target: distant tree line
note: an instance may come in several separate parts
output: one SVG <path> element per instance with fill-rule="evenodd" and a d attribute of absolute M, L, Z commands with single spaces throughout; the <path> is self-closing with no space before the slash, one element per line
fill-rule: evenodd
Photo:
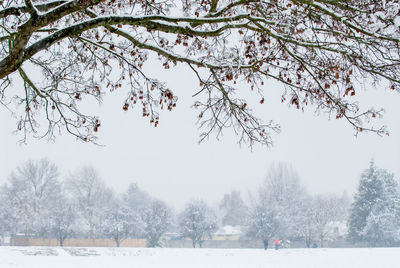
<path fill-rule="evenodd" d="M 46 159 L 38 161 L 28 161 L 16 169 L 10 176 L 7 184 L 3 185 L 0 191 L 1 204 L 0 213 L 1 232 L 11 235 L 20 234 L 27 236 L 57 238 L 62 246 L 65 239 L 71 237 L 100 238 L 112 238 L 118 247 L 124 239 L 131 237 L 147 238 L 149 248 L 159 245 L 160 238 L 168 229 L 171 224 L 172 216 L 172 211 L 164 202 L 156 199 L 140 189 L 135 184 L 131 184 L 123 194 L 117 194 L 107 187 L 94 168 L 84 167 L 68 175 L 66 180 L 61 181 L 57 167 Z"/>
<path fill-rule="evenodd" d="M 300 240 L 304 242 L 304 246 L 309 247 L 313 245 L 325 246 L 326 242 L 344 238 L 343 229 L 345 227 L 348 208 L 350 202 L 346 194 L 340 197 L 332 194 L 311 196 L 301 184 L 299 177 L 295 170 L 290 166 L 282 164 L 275 165 L 271 165 L 263 183 L 254 195 L 250 204 L 249 215 L 246 229 L 249 236 L 263 241 L 265 246 L 268 246 L 268 241 L 279 238 L 284 241 Z"/>
<path fill-rule="evenodd" d="M 292 166 L 280 163 L 271 165 L 263 182 L 255 192 L 249 192 L 245 202 L 239 190 L 226 193 L 217 205 L 211 206 L 202 200 L 190 200 L 179 213 L 174 212 L 166 202 L 156 199 L 133 183 L 124 192 L 117 194 L 105 184 L 93 167 L 83 167 L 61 179 L 57 166 L 46 159 L 37 161 L 29 161 L 16 168 L 9 177 L 7 182 L 0 187 L 0 236 L 8 236 L 21 235 L 31 237 L 56 238 L 62 246 L 66 238 L 106 238 L 113 239 L 117 247 L 126 238 L 145 238 L 149 247 L 163 247 L 163 240 L 169 232 L 181 238 L 190 238 L 193 247 L 202 247 L 205 241 L 211 239 L 220 226 L 235 226 L 242 231 L 242 239 L 261 241 L 266 249 L 272 239 L 279 239 L 287 244 L 291 241 L 302 241 L 303 246 L 308 247 L 316 246 L 323 247 L 335 241 L 346 241 L 349 245 L 364 246 L 400 246 L 400 195 L 399 184 L 392 174 L 377 167 L 371 162 L 370 167 L 362 173 L 359 187 L 352 202 L 346 194 L 339 196 L 333 194 L 311 195 L 301 183 L 298 175 Z"/>

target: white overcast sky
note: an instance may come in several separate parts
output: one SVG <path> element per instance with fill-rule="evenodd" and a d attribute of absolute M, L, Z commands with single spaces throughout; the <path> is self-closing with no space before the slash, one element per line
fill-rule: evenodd
<path fill-rule="evenodd" d="M 353 195 L 358 183 L 360 172 L 369 166 L 369 161 L 373 158 L 378 166 L 385 168 L 399 176 L 400 172 L 400 94 L 387 90 L 370 88 L 364 94 L 360 89 L 357 93 L 360 99 L 376 108 L 384 107 L 386 111 L 384 118 L 376 121 L 377 125 L 384 124 L 389 126 L 390 137 L 380 137 L 374 134 L 360 134 L 357 138 L 351 126 L 343 120 L 328 120 L 326 116 L 315 116 L 312 109 L 303 113 L 279 102 L 282 88 L 274 83 L 267 83 L 265 87 L 266 100 L 263 106 L 257 107 L 258 115 L 267 121 L 273 119 L 282 125 L 282 133 L 274 136 L 274 148 L 257 146 L 251 151 L 248 147 L 236 145 L 237 140 L 229 129 L 219 142 L 213 138 L 199 145 L 198 140 L 199 132 L 195 123 L 197 112 L 190 108 L 194 100 L 191 96 L 196 90 L 198 85 L 192 73 L 183 67 L 166 71 L 152 65 L 148 65 L 160 80 L 165 80 L 179 97 L 178 106 L 173 112 L 160 112 L 161 121 L 157 128 L 151 127 L 147 119 L 141 118 L 138 113 L 121 111 L 125 93 L 122 88 L 119 92 L 108 94 L 100 108 L 93 108 L 94 113 L 98 113 L 103 121 L 99 134 L 99 141 L 104 147 L 79 142 L 65 134 L 52 143 L 42 140 L 29 139 L 27 145 L 17 145 L 18 136 L 12 135 L 16 122 L 4 108 L 0 106 L 0 149 L 0 183 L 6 182 L 12 170 L 25 161 L 47 157 L 59 167 L 63 178 L 70 172 L 84 165 L 90 165 L 96 168 L 108 185 L 119 192 L 124 190 L 130 183 L 134 182 L 154 196 L 166 201 L 176 208 L 180 208 L 191 198 L 202 198 L 211 203 L 218 202 L 224 194 L 234 190 L 241 190 L 245 196 L 247 190 L 254 190 L 262 181 L 270 164 L 277 161 L 290 163 L 296 168 L 306 188 L 312 193 L 346 193 Z"/>

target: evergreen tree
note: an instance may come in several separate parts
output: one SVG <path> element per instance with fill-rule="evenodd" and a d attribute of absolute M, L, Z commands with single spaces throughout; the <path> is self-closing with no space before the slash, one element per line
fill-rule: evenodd
<path fill-rule="evenodd" d="M 398 182 L 393 179 L 393 175 L 389 174 L 385 174 L 388 176 L 382 176 L 383 193 L 382 198 L 377 199 L 370 214 L 368 215 L 365 228 L 362 233 L 369 245 L 376 246 L 392 246 L 399 245 L 400 239 L 400 195 Z"/>
<path fill-rule="evenodd" d="M 371 160 L 370 167 L 362 173 L 358 190 L 351 208 L 349 223 L 349 240 L 353 242 L 361 242 L 370 246 L 392 246 L 398 244 L 400 240 L 400 194 L 398 184 L 393 175 L 382 169 L 377 168 Z"/>

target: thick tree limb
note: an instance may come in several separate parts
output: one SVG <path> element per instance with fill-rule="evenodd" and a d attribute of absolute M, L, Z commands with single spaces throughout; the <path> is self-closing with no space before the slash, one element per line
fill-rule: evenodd
<path fill-rule="evenodd" d="M 279 128 L 271 122 L 266 124 L 253 115 L 246 100 L 238 97 L 244 82 L 260 96 L 260 103 L 264 102 L 263 84 L 269 79 L 274 79 L 284 86 L 282 101 L 301 110 L 308 104 L 337 118 L 345 118 L 356 131 L 370 131 L 382 134 L 386 130 L 369 125 L 371 119 L 381 115 L 381 110 L 369 109 L 359 112 L 359 106 L 351 97 L 356 95 L 359 78 L 366 78 L 373 83 L 384 81 L 389 88 L 400 91 L 400 20 L 400 3 L 394 0 L 374 1 L 365 6 L 364 1 L 298 0 L 238 0 L 182 1 L 182 10 L 172 1 L 55 0 L 49 1 L 17 0 L 15 6 L 0 7 L 0 95 L 2 104 L 15 100 L 16 105 L 25 104 L 25 112 L 19 127 L 35 134 L 39 128 L 37 118 L 44 114 L 49 125 L 44 136 L 54 137 L 54 129 L 64 129 L 82 140 L 93 141 L 101 123 L 97 117 L 81 114 L 78 103 L 85 97 L 92 97 L 99 101 L 107 90 L 127 89 L 127 96 L 122 108 L 127 110 L 138 104 L 142 105 L 143 114 L 156 127 L 159 121 L 158 108 L 171 110 L 176 106 L 177 96 L 163 83 L 145 73 L 142 69 L 150 53 L 157 54 L 164 68 L 171 68 L 179 62 L 186 64 L 193 70 L 201 86 L 192 95 L 197 98 L 194 107 L 199 109 L 199 126 L 205 129 L 201 135 L 202 141 L 214 132 L 217 137 L 227 128 L 232 128 L 238 136 L 240 142 L 272 144 L 271 132 L 279 132 Z M 25 86 L 25 93 L 21 95 L 10 89 L 14 75 L 19 75 Z M 43 73 L 39 81 L 33 81 L 24 64 L 33 64 L 38 74 Z M 115 78 L 109 75 L 119 69 L 119 76 Z"/>

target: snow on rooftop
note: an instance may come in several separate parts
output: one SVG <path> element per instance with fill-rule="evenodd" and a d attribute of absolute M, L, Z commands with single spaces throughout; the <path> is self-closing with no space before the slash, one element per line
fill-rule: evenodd
<path fill-rule="evenodd" d="M 214 233 L 217 235 L 238 235 L 242 234 L 241 226 L 233 226 L 228 225 L 221 227 Z"/>

